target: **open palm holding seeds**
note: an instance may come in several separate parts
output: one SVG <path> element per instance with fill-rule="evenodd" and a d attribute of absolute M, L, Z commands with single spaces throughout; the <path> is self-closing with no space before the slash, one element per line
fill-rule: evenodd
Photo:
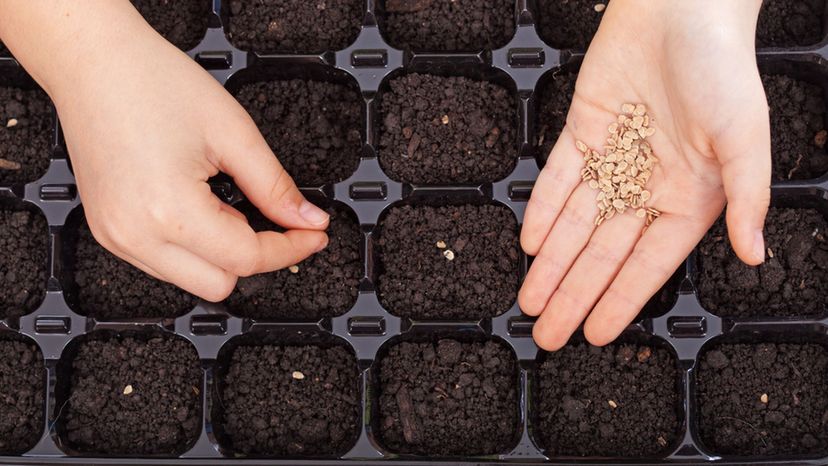
<path fill-rule="evenodd" d="M 519 305 L 526 314 L 538 317 L 532 330 L 537 344 L 547 350 L 559 350 L 583 323 L 583 334 L 589 342 L 600 346 L 611 342 L 644 310 L 648 302 L 675 273 L 727 205 L 728 234 L 736 255 L 751 266 L 764 261 L 763 225 L 770 198 L 770 137 L 768 108 L 756 62 L 754 22 L 746 21 L 742 2 L 648 2 L 633 0 L 609 4 L 597 33 L 579 68 L 575 90 L 564 126 L 534 186 L 521 229 L 521 246 L 534 259 L 519 292 Z M 721 50 L 714 58 L 701 51 L 699 43 Z M 759 2 L 750 3 L 758 15 Z"/>

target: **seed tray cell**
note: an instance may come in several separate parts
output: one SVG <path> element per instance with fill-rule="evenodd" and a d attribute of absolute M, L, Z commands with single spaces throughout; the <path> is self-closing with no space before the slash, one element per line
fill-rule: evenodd
<path fill-rule="evenodd" d="M 545 463 L 654 464 L 663 461 L 687 464 L 826 464 L 828 455 L 820 446 L 801 454 L 788 449 L 730 449 L 703 436 L 717 425 L 705 422 L 703 413 L 712 387 L 726 379 L 701 375 L 710 350 L 721 344 L 828 344 L 828 317 L 823 313 L 779 313 L 760 303 L 746 315 L 723 316 L 701 303 L 700 253 L 695 251 L 613 347 L 617 354 L 626 345 L 651 348 L 651 360 L 662 360 L 663 378 L 656 378 L 662 396 L 647 407 L 664 411 L 662 428 L 647 429 L 642 416 L 626 418 L 646 437 L 616 444 L 618 449 L 589 448 L 601 429 L 569 433 L 584 450 L 566 449 L 563 440 L 551 440 L 549 409 L 540 411 L 548 365 L 556 356 L 539 351 L 531 339 L 533 320 L 520 312 L 511 287 L 495 297 L 502 301 L 488 313 L 461 315 L 472 306 L 435 306 L 428 315 L 406 314 L 383 298 L 381 290 L 389 253 L 382 244 L 389 230 L 385 221 L 402 208 L 446 209 L 463 204 L 500 209 L 499 230 L 519 231 L 542 156 L 558 136 L 544 125 L 561 125 L 568 88 L 549 85 L 558 77 L 575 74 L 583 57 L 580 51 L 554 49 L 537 35 L 542 1 L 515 0 L 509 16 L 515 27 L 504 47 L 458 52 L 404 50 L 389 45 L 380 30 L 380 1 L 358 0 L 357 25 L 345 39 L 297 51 L 230 43 L 231 2 L 212 0 L 205 37 L 187 53 L 236 96 L 245 85 L 295 80 L 334 83 L 354 91 L 355 111 L 353 164 L 331 179 L 299 181 L 301 190 L 318 205 L 344 212 L 351 218 L 358 259 L 340 267 L 350 299 L 339 307 L 318 305 L 319 315 L 285 308 L 283 313 L 243 315 L 231 301 L 214 304 L 199 301 L 181 311 L 172 309 L 147 316 L 117 304 L 107 307 L 107 315 L 94 316 L 85 311 L 73 272 L 74 240 L 82 230 L 82 210 L 56 117 L 46 129 L 48 170 L 36 179 L 0 181 L 3 208 L 39 210 L 48 226 L 32 228 L 32 237 L 46 229 L 49 238 L 40 245 L 46 262 L 40 302 L 29 308 L 3 309 L 0 333 L 36 344 L 45 368 L 42 387 L 32 384 L 40 411 L 29 417 L 40 432 L 30 434 L 34 444 L 0 452 L 0 464 L 357 464 L 389 462 L 411 464 L 467 462 L 529 464 Z M 393 80 L 416 73 L 443 77 L 458 76 L 500 86 L 509 92 L 514 154 L 508 173 L 485 179 L 421 183 L 392 176 L 379 161 L 384 118 L 381 106 Z M 129 340 L 148 342 L 160 337 L 184 345 L 174 351 L 132 357 L 137 367 L 122 372 L 131 376 L 156 365 L 167 372 L 152 379 L 152 383 L 174 384 L 168 373 L 178 367 L 195 368 L 185 376 L 190 392 L 187 420 L 197 412 L 195 433 L 186 432 L 172 448 L 149 448 L 159 442 L 137 445 L 137 436 L 160 432 L 163 422 L 147 416 L 132 434 L 131 451 L 84 446 L 87 434 L 69 439 L 70 407 L 79 406 L 70 393 L 81 348 L 91 343 L 113 345 Z M 388 374 L 388 382 L 400 386 L 404 381 L 424 392 L 426 404 L 412 395 L 411 411 L 383 388 L 383 364 L 403 345 L 427 345 L 405 354 L 422 363 L 427 347 L 449 339 L 465 345 L 497 344 L 512 369 L 507 383 L 495 384 L 494 403 L 478 403 L 484 425 L 468 424 L 474 433 L 488 422 L 502 433 L 491 447 L 477 448 L 490 434 L 482 433 L 457 450 L 415 439 L 415 449 L 395 427 L 403 418 L 439 428 L 439 418 L 429 413 L 446 401 L 435 388 L 454 389 L 452 382 L 471 382 L 470 397 L 486 397 L 487 379 L 470 367 L 451 365 L 413 380 L 401 371 Z M 341 382 L 316 398 L 324 409 L 324 395 L 335 392 L 345 400 L 356 400 L 357 417 L 327 419 L 332 442 L 315 442 L 322 420 L 301 409 L 290 419 L 284 417 L 283 392 L 272 392 L 272 416 L 247 419 L 252 410 L 223 395 L 233 381 L 227 377 L 236 348 L 270 348 L 276 360 L 243 358 L 236 371 L 260 385 L 276 388 L 270 379 L 293 383 L 293 371 L 303 371 L 280 364 L 278 354 L 290 346 L 291 361 L 333 348 L 342 348 Z M 757 54 L 763 74 L 782 75 L 824 88 L 828 85 L 828 41 L 822 36 L 815 46 L 762 49 Z M 773 207 L 811 209 L 828 215 L 828 176 L 824 173 L 772 182 Z M 33 83 L 13 58 L 0 58 L 0 84 L 34 90 Z M 215 193 L 231 205 L 243 207 L 246 200 L 228 177 L 220 176 L 211 181 Z M 436 243 L 457 240 L 433 238 L 416 231 L 402 239 L 409 244 L 427 244 L 434 266 L 448 263 Z M 532 261 L 518 249 L 516 262 L 504 248 L 518 284 Z M 127 382 L 114 394 L 111 378 L 99 378 L 93 394 L 123 397 Z M 432 288 L 459 287 L 474 290 L 475 281 L 450 275 Z M 796 378 L 774 380 L 777 392 L 796 389 Z M 827 263 L 813 251 L 812 281 Z M 802 352 L 803 365 L 819 365 L 819 352 Z M 281 94 L 274 88 L 263 88 L 267 109 Z M 619 425 L 621 412 L 607 406 L 608 426 Z M 308 375 L 321 366 L 312 355 L 306 358 Z M 314 30 L 324 30 L 325 16 L 314 14 Z M 587 350 L 576 337 L 567 351 Z M 335 296 L 321 287 L 314 298 Z M 136 412 L 121 410 L 113 416 L 138 416 Z M 730 413 L 744 408 L 717 403 Z M 546 98 L 557 104 L 547 117 Z M 237 431 L 230 429 L 229 414 L 235 415 Z M 84 415 L 107 416 L 107 408 Z M 275 437 L 294 440 L 277 446 Z M 772 438 L 778 446 L 791 436 Z M 815 421 L 803 413 L 805 426 Z M 288 435 L 272 435 L 284 427 Z M 132 394 L 142 392 L 136 381 Z M 327 7 L 346 3 L 326 1 Z"/>

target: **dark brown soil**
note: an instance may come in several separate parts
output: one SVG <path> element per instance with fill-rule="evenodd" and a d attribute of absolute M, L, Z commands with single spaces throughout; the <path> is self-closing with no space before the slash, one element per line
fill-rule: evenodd
<path fill-rule="evenodd" d="M 101 320 L 133 318 L 173 318 L 189 312 L 196 304 L 197 298 L 170 284 L 157 280 L 118 258 L 99 245 L 92 235 L 87 223 L 83 221 L 74 237 L 70 237 L 69 258 L 67 262 L 69 275 L 77 298 L 77 312 Z"/>
<path fill-rule="evenodd" d="M 254 455 L 331 456 L 344 454 L 353 446 L 360 432 L 360 396 L 358 386 L 359 374 L 355 357 L 341 346 L 326 348 L 314 346 L 241 346 L 234 351 L 220 396 L 224 422 L 222 427 L 229 440 L 229 448 L 237 453 Z"/>
<path fill-rule="evenodd" d="M 80 344 L 76 355 L 71 361 L 71 384 L 68 401 L 62 408 L 66 439 L 73 448 L 86 453 L 141 455 L 174 455 L 182 453 L 197 439 L 201 430 L 201 407 L 202 371 L 198 356 L 189 342 L 175 338 L 157 337 L 144 341 L 129 336 L 102 340 L 89 340 Z M 131 393 L 125 394 L 129 385 Z"/>
<path fill-rule="evenodd" d="M 228 31 L 228 39 L 237 47 L 244 50 L 266 53 L 316 53 L 332 50 L 341 50 L 352 44 L 360 32 L 365 10 L 365 0 L 334 0 L 312 1 L 277 0 L 230 0 L 226 12 L 229 16 Z"/>
<path fill-rule="evenodd" d="M 362 101 L 358 93 L 352 87 L 334 83 L 303 80 L 288 80 L 252 83 L 244 86 L 236 94 L 236 98 L 250 114 L 282 164 L 300 186 L 314 186 L 341 181 L 354 173 L 359 165 L 362 147 Z"/>
<path fill-rule="evenodd" d="M 826 100 L 821 87 L 782 75 L 764 75 L 762 79 L 769 100 L 771 124 L 773 172 L 773 180 L 798 180 L 818 178 L 828 172 L 828 153 L 825 148 L 828 137 L 826 126 Z"/>
<path fill-rule="evenodd" d="M 49 246 L 48 227 L 46 220 L 40 213 L 35 213 L 28 210 L 15 210 L 2 208 L 0 212 L 0 318 L 17 317 L 32 311 L 43 301 L 48 273 L 47 266 L 47 255 Z"/>
<path fill-rule="evenodd" d="M 462 343 L 448 338 L 435 343 L 419 343 L 403 342 L 393 346 L 379 363 L 378 439 L 383 446 L 393 452 L 402 454 L 467 456 L 505 453 L 516 444 L 519 427 L 517 365 L 514 355 L 504 345 L 491 341 L 483 343 Z"/>
<path fill-rule="evenodd" d="M 537 390 L 533 395 L 536 413 L 536 440 L 551 456 L 600 456 L 638 458 L 664 456 L 674 448 L 682 428 L 679 414 L 682 408 L 682 400 L 678 389 L 680 377 L 675 358 L 667 349 L 635 344 L 614 344 L 601 348 L 581 343 L 568 345 L 557 353 L 546 353 L 537 373 Z"/>
<path fill-rule="evenodd" d="M 518 286 L 519 251 L 516 219 L 507 207 L 492 205 L 464 205 L 439 207 L 403 205 L 392 207 L 380 225 L 382 230 L 378 240 L 380 267 L 378 290 L 380 300 L 385 309 L 396 315 L 417 320 L 445 320 L 468 319 L 474 320 L 496 316 L 506 311 L 515 303 Z M 438 247 L 438 242 L 445 242 L 445 248 Z"/>
<path fill-rule="evenodd" d="M 420 51 L 432 51 L 465 52 L 500 48 L 506 45 L 515 32 L 515 5 L 513 0 L 480 0 L 469 3 L 436 0 L 385 0 L 381 4 L 381 27 L 390 44 L 396 48 Z"/>
<path fill-rule="evenodd" d="M 823 40 L 823 19 L 826 9 L 826 0 L 763 0 L 762 8 L 760 12 L 757 29 L 757 47 L 784 47 L 813 45 Z"/>
<path fill-rule="evenodd" d="M 828 431 L 824 428 L 828 414 L 828 353 L 822 346 L 814 344 L 723 344 L 701 355 L 697 378 L 697 397 L 700 408 L 699 433 L 706 447 L 717 455 L 807 455 L 828 453 Z M 767 404 L 761 402 L 763 393 L 767 395 Z"/>
<path fill-rule="evenodd" d="M 42 356 L 34 343 L 5 340 L 0 342 L 0 394 L 0 410 L 3 414 L 0 418 L 0 454 L 20 454 L 34 447 L 42 434 L 44 425 L 43 419 L 45 384 L 46 374 Z"/>
<path fill-rule="evenodd" d="M 538 30 L 541 38 L 553 47 L 560 49 L 573 49 L 585 51 L 598 29 L 603 13 L 595 10 L 595 4 L 609 4 L 608 0 L 537 0 L 537 6 L 538 12 L 537 16 Z"/>
<path fill-rule="evenodd" d="M 15 166 L 8 168 L 0 167 L 0 183 L 25 183 L 34 181 L 44 175 L 49 167 L 54 127 L 53 109 L 49 97 L 41 90 L 25 90 L 7 87 L 0 87 L 0 158 L 10 162 Z M 11 127 L 7 126 L 11 120 L 17 120 L 17 124 Z"/>
<path fill-rule="evenodd" d="M 316 319 L 344 314 L 353 306 L 358 296 L 359 283 L 364 274 L 360 253 L 360 246 L 363 236 L 356 221 L 342 208 L 336 209 L 330 208 L 327 212 L 332 216 L 328 231 L 329 243 L 327 248 L 298 264 L 298 272 L 294 273 L 287 269 L 240 279 L 234 292 L 226 301 L 231 313 L 258 319 Z M 284 231 L 247 204 L 243 209 L 255 231 Z"/>
<path fill-rule="evenodd" d="M 380 111 L 383 119 L 379 144 L 379 161 L 389 176 L 398 181 L 420 184 L 469 184 L 497 181 L 508 175 L 514 167 L 517 159 L 517 127 L 515 101 L 507 89 L 492 83 L 461 77 L 444 77 L 414 73 L 390 80 L 390 89 L 381 94 Z"/>
<path fill-rule="evenodd" d="M 723 219 L 719 219 L 701 242 L 698 249 L 698 290 L 700 301 L 705 308 L 718 315 L 737 318 L 758 317 L 821 316 L 828 312 L 828 222 L 818 211 L 810 209 L 791 209 L 771 208 L 765 226 L 765 242 L 771 253 L 766 253 L 766 262 L 758 267 L 747 266 L 737 258 L 730 245 Z"/>
<path fill-rule="evenodd" d="M 133 4 L 139 11 L 151 26 L 169 41 L 179 48 L 186 51 L 195 47 L 204 37 L 208 28 L 208 22 L 212 6 L 210 0 L 131 0 Z"/>
<path fill-rule="evenodd" d="M 559 137 L 566 123 L 566 118 L 574 95 L 577 73 L 555 72 L 540 90 L 540 102 L 536 112 L 537 116 L 536 127 L 536 139 L 535 143 L 538 148 L 538 159 L 541 164 L 545 164 L 551 151 Z"/>

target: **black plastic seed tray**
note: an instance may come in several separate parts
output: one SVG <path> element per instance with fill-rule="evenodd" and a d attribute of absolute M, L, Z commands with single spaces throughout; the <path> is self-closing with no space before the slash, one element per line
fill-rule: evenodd
<path fill-rule="evenodd" d="M 378 224 L 391 205 L 470 201 L 507 206 L 521 225 L 526 204 L 539 171 L 535 144 L 538 91 L 553 74 L 576 71 L 583 53 L 558 50 L 543 43 L 536 30 L 537 6 L 532 0 L 515 0 L 515 35 L 504 48 L 476 53 L 411 53 L 389 47 L 378 25 L 383 0 L 366 0 L 362 29 L 356 41 L 345 49 L 310 55 L 248 53 L 232 47 L 226 36 L 227 0 L 213 0 L 207 36 L 188 54 L 231 90 L 250 79 L 306 78 L 351 83 L 360 90 L 363 106 L 363 154 L 357 171 L 344 181 L 319 187 L 302 187 L 307 196 L 344 205 L 357 216 L 363 237 L 360 252 L 364 267 L 357 303 L 343 316 L 307 322 L 266 321 L 235 317 L 221 304 L 200 303 L 186 315 L 173 319 L 102 322 L 76 313 L 65 295 L 65 255 L 63 251 L 76 223 L 66 221 L 81 206 L 58 121 L 55 125 L 50 169 L 43 177 L 30 183 L 0 186 L 2 207 L 24 207 L 41 211 L 49 223 L 48 287 L 42 305 L 22 317 L 5 319 L 0 326 L 4 335 L 34 340 L 46 362 L 42 436 L 35 446 L 17 456 L 0 457 L 3 464 L 234 464 L 365 463 L 392 460 L 400 464 L 466 462 L 648 464 L 663 462 L 749 464 L 827 464 L 828 457 L 722 457 L 700 441 L 696 375 L 702 350 L 719 341 L 812 341 L 828 348 L 828 315 L 807 319 L 726 319 L 707 312 L 696 296 L 696 256 L 691 256 L 667 290 L 667 308 L 646 309 L 624 335 L 624 339 L 650 341 L 653 347 L 664 347 L 675 355 L 681 432 L 662 458 L 553 457 L 539 447 L 536 438 L 536 370 L 542 354 L 531 340 L 532 320 L 522 315 L 516 303 L 506 313 L 478 321 L 414 321 L 397 317 L 382 308 L 376 289 Z M 129 456 L 107 457 L 85 455 L 70 449 L 61 429 L 65 359 L 72 357 L 76 341 L 112 332 L 157 332 L 182 338 L 192 343 L 203 365 L 201 434 L 175 458 Z M 514 376 L 519 424 L 510 448 L 493 455 L 477 457 L 431 457 L 400 455 L 388 451 L 377 436 L 377 358 L 398 340 L 449 336 L 462 340 L 496 340 L 506 345 L 520 364 Z M 221 407 L 216 397 L 223 364 L 220 354 L 240 341 L 267 341 L 281 342 L 338 342 L 351 350 L 359 363 L 360 428 L 351 448 L 337 458 L 270 457 L 240 457 L 227 447 L 215 422 Z M 377 156 L 380 126 L 378 102 L 389 78 L 413 71 L 452 76 L 492 78 L 509 89 L 514 99 L 514 117 L 518 130 L 518 156 L 513 171 L 501 181 L 470 186 L 419 186 L 395 182 L 382 171 Z M 758 54 L 762 70 L 789 74 L 821 86 L 828 93 L 828 39 L 813 47 L 761 50 Z M 813 207 L 828 217 L 828 175 L 816 180 L 773 184 L 774 205 Z M 12 58 L 0 58 L 0 78 L 5 85 L 34 86 Z M 228 202 L 241 201 L 241 195 L 230 181 L 216 180 L 213 190 Z M 526 272 L 529 257 L 519 257 L 521 277 Z"/>

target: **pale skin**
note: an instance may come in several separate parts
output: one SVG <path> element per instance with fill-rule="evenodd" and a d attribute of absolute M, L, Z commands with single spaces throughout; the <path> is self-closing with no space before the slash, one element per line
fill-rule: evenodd
<path fill-rule="evenodd" d="M 704 0 L 690 2 L 639 0 L 612 0 L 585 57 L 565 127 L 537 181 L 526 211 L 520 242 L 527 253 L 536 257 L 519 294 L 519 303 L 526 314 L 539 317 L 534 327 L 534 338 L 544 350 L 560 349 L 582 323 L 586 339 L 597 346 L 613 341 L 638 314 L 651 296 L 670 278 L 727 205 L 727 225 L 734 250 L 743 261 L 754 266 L 763 262 L 765 251 L 762 229 L 770 198 L 770 133 L 767 103 L 755 60 L 755 31 L 761 0 L 728 1 Z M 663 213 L 642 235 L 645 220 L 630 213 L 615 217 L 597 228 L 592 223 L 598 211 L 595 200 L 596 192 L 581 182 L 582 158 L 574 142 L 579 139 L 594 148 L 603 148 L 608 129 L 624 103 L 645 103 L 657 130 L 650 140 L 659 162 L 647 187 L 654 194 L 648 205 Z"/>
<path fill-rule="evenodd" d="M 165 280 L 210 301 L 219 301 L 231 294 L 238 278 L 288 267 L 327 247 L 328 214 L 306 201 L 242 107 L 208 73 L 154 31 L 127 0 L 0 0 L 0 38 L 53 100 L 60 117 L 87 220 L 96 239 L 117 256 L 158 279 Z M 283 234 L 274 232 L 254 233 L 242 214 L 213 195 L 206 180 L 221 171 L 231 175 L 250 200 L 270 219 L 289 230 Z"/>
<path fill-rule="evenodd" d="M 603 23 L 584 60 L 567 124 L 535 186 L 527 211 L 520 241 L 527 254 L 537 256 L 518 297 L 525 313 L 539 316 L 533 334 L 541 348 L 560 349 L 583 321 L 586 339 L 601 346 L 615 339 L 680 265 L 726 205 L 730 238 L 739 257 L 751 265 L 764 260 L 762 228 L 769 201 L 770 143 L 767 105 L 755 61 L 754 34 L 761 0 L 684 2 L 643 0 L 614 0 L 605 12 Z M 230 295 L 238 278 L 289 266 L 326 247 L 327 214 L 306 202 L 240 105 L 206 72 L 153 31 L 126 0 L 0 0 L 0 37 L 55 102 L 64 130 L 86 215 L 96 239 L 116 255 L 157 278 L 168 281 L 212 302 Z M 648 186 L 654 197 L 648 204 L 663 213 L 642 236 L 643 220 L 631 214 L 618 216 L 595 229 L 595 192 L 579 182 L 583 163 L 575 139 L 599 149 L 622 103 L 645 103 L 658 131 L 650 140 L 659 161 Z M 206 180 L 220 171 L 230 174 L 261 212 L 289 231 L 254 233 L 241 214 L 212 195 Z"/>

